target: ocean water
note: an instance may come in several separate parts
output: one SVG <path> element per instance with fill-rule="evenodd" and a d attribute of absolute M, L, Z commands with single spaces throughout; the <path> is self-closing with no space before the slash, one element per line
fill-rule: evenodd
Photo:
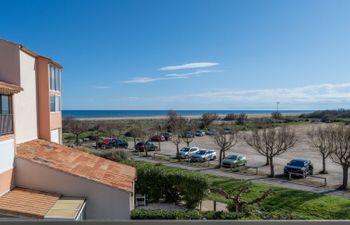
<path fill-rule="evenodd" d="M 62 112 L 63 118 L 71 117 L 76 118 L 106 118 L 127 117 L 147 117 L 162 116 L 166 116 L 169 110 L 63 110 Z M 243 113 L 248 114 L 270 114 L 276 110 L 175 110 L 178 115 L 187 116 L 194 116 L 201 115 L 205 113 L 215 113 L 224 115 L 232 113 L 237 114 Z M 284 113 L 303 113 L 312 112 L 315 110 L 279 110 L 279 112 Z"/>

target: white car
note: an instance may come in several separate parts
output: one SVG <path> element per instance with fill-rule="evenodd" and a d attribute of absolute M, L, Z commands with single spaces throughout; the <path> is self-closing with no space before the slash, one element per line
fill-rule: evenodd
<path fill-rule="evenodd" d="M 179 157 L 182 158 L 190 158 L 191 156 L 199 151 L 199 148 L 197 147 L 186 147 L 182 148 L 179 152 Z"/>
<path fill-rule="evenodd" d="M 191 161 L 203 162 L 208 161 L 215 160 L 217 156 L 215 150 L 203 150 L 203 149 L 199 151 L 191 156 Z"/>
<path fill-rule="evenodd" d="M 201 130 L 198 130 L 195 132 L 195 136 L 200 136 L 200 137 L 205 135 L 205 132 Z"/>

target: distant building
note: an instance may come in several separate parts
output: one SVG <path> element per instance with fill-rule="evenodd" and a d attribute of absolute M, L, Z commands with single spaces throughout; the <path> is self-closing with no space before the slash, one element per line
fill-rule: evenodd
<path fill-rule="evenodd" d="M 134 168 L 82 152 L 62 145 L 61 83 L 62 66 L 49 58 L 37 54 L 21 45 L 6 40 L 0 39 L 0 219 L 9 217 L 76 220 L 89 219 L 130 219 L 130 212 L 134 207 L 134 184 L 136 177 L 136 172 Z"/>

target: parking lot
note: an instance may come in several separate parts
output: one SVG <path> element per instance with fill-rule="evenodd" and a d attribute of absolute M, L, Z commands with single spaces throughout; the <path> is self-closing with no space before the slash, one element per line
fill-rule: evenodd
<path fill-rule="evenodd" d="M 293 158 L 302 158 L 311 160 L 314 166 L 314 174 L 317 174 L 322 168 L 322 162 L 320 154 L 312 148 L 308 140 L 307 131 L 311 129 L 311 125 L 296 125 L 290 126 L 295 129 L 298 141 L 292 149 L 274 159 L 276 175 L 283 173 L 283 166 Z M 264 165 L 266 160 L 265 157 L 259 154 L 242 140 L 240 140 L 233 148 L 226 153 L 226 155 L 233 153 L 238 153 L 246 155 L 248 161 L 247 166 L 260 166 Z M 342 180 L 342 170 L 340 166 L 334 163 L 329 159 L 327 159 L 327 169 L 329 174 L 321 176 L 327 177 L 328 184 L 331 185 L 341 184 Z M 190 146 L 196 146 L 203 149 L 212 149 L 216 150 L 219 156 L 219 149 L 215 144 L 212 137 L 207 135 L 202 137 L 195 137 Z M 170 140 L 165 142 L 161 142 L 161 150 L 159 153 L 166 155 L 170 155 L 175 156 L 176 152 L 176 147 Z M 265 166 L 258 169 L 260 172 L 268 174 L 270 168 Z M 181 143 L 180 148 L 181 148 L 187 145 L 185 143 Z M 217 165 L 218 160 L 210 162 Z M 129 146 L 132 147 L 133 143 L 129 141 Z M 313 126 L 320 126 L 318 125 L 312 125 Z"/>

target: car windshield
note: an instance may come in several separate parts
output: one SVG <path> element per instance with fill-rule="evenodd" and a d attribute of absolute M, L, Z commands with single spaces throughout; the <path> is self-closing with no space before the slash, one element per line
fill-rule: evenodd
<path fill-rule="evenodd" d="M 239 157 L 236 155 L 231 155 L 226 158 L 228 159 L 235 160 Z"/>
<path fill-rule="evenodd" d="M 207 154 L 205 153 L 208 151 L 203 150 L 202 150 L 197 153 L 201 155 Z"/>
<path fill-rule="evenodd" d="M 304 161 L 296 160 L 294 160 L 292 161 L 287 165 L 299 167 L 303 167 L 305 165 Z"/>
<path fill-rule="evenodd" d="M 183 152 L 188 152 L 189 150 L 189 148 L 184 148 L 180 150 Z"/>

